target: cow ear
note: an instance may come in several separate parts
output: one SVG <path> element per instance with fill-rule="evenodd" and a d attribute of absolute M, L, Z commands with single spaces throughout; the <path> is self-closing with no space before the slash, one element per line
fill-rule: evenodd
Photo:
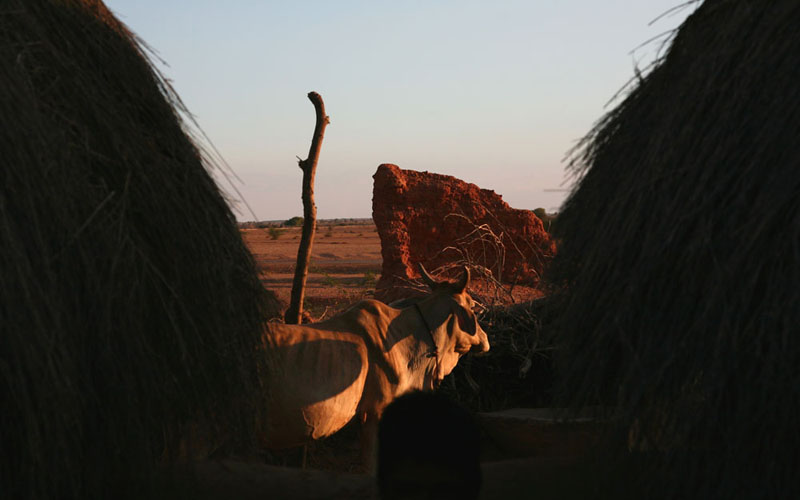
<path fill-rule="evenodd" d="M 433 291 L 439 284 L 439 283 L 432 278 L 427 272 L 421 262 L 418 265 L 421 276 L 426 285 Z"/>
<path fill-rule="evenodd" d="M 470 278 L 470 272 L 468 266 L 463 266 L 463 273 L 461 279 L 456 283 L 455 283 L 453 287 L 456 293 L 463 293 L 467 288 L 469 284 Z"/>

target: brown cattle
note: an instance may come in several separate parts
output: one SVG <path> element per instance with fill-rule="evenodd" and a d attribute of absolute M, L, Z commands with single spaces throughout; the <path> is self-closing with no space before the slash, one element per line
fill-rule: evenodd
<path fill-rule="evenodd" d="M 466 267 L 462 278 L 458 283 L 435 282 L 420 265 L 423 277 L 432 292 L 412 307 L 397 309 L 375 300 L 363 300 L 331 320 L 309 325 L 268 324 L 264 337 L 265 348 L 269 357 L 268 398 L 268 417 L 261 431 L 262 444 L 270 448 L 289 447 L 334 434 L 356 415 L 373 427 L 384 408 L 398 395 L 414 389 L 433 389 L 456 365 L 460 357 L 468 352 L 485 352 L 489 350 L 488 339 L 472 310 L 475 304 L 466 291 L 470 273 Z"/>

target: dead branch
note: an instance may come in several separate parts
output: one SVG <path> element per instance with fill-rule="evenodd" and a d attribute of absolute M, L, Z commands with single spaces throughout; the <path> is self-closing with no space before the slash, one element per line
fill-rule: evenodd
<path fill-rule="evenodd" d="M 330 122 L 329 118 L 325 113 L 324 103 L 320 95 L 315 92 L 309 92 L 308 97 L 316 109 L 316 124 L 307 160 L 299 160 L 298 163 L 303 173 L 302 197 L 304 209 L 304 221 L 293 282 L 290 304 L 285 314 L 285 322 L 289 324 L 299 324 L 302 317 L 304 294 L 314 236 L 316 228 L 316 207 L 314 201 L 314 179 L 325 129 Z"/>
<path fill-rule="evenodd" d="M 510 289 L 502 284 L 502 275 L 505 265 L 506 247 L 503 241 L 512 239 L 504 237 L 505 233 L 496 234 L 488 224 L 477 224 L 467 216 L 457 213 L 447 214 L 446 219 L 453 217 L 461 219 L 472 227 L 467 233 L 460 237 L 450 246 L 445 247 L 437 253 L 434 259 L 445 253 L 455 253 L 458 257 L 449 259 L 449 262 L 431 271 L 438 274 L 446 274 L 451 269 L 466 265 L 484 279 L 487 286 L 486 292 L 494 297 L 486 296 L 474 289 L 470 292 L 473 298 L 484 306 L 489 307 L 505 303 L 511 303 L 515 301 Z M 469 251 L 472 247 L 480 247 L 476 256 Z M 519 252 L 519 248 L 513 248 Z"/>

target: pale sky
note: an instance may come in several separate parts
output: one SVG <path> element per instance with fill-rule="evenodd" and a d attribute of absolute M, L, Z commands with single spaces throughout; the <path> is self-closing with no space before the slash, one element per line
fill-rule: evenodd
<path fill-rule="evenodd" d="M 694 9 L 692 5 L 648 24 L 685 0 L 357 1 L 153 0 L 106 0 L 106 4 L 169 65 L 161 67 L 203 130 L 242 182 L 232 181 L 259 220 L 279 220 L 302 214 L 301 177 L 295 156 L 306 158 L 315 121 L 314 108 L 305 95 L 311 90 L 321 93 L 331 122 L 326 131 L 315 183 L 318 218 L 371 217 L 372 177 L 380 163 L 394 163 L 402 168 L 447 174 L 498 192 L 514 208 L 557 210 L 567 193 L 544 190 L 566 188 L 563 157 L 604 113 L 606 103 L 634 73 L 634 66 L 646 67 L 661 46 L 659 40 L 637 49 L 639 45 L 678 26 Z M 243 204 L 235 208 L 239 221 L 255 218 Z M 229 195 L 237 196 L 224 180 L 221 185 Z"/>

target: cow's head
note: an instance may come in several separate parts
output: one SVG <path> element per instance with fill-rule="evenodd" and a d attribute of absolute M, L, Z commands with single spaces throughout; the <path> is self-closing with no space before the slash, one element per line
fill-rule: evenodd
<path fill-rule="evenodd" d="M 484 353 L 490 349 L 487 333 L 479 325 L 474 309 L 477 304 L 466 291 L 470 280 L 469 269 L 465 266 L 460 280 L 455 283 L 435 281 L 420 264 L 420 271 L 423 279 L 433 292 L 421 302 L 431 316 L 433 333 L 438 353 L 435 373 L 433 373 L 433 384 L 437 384 L 453 370 L 461 356 L 469 352 Z"/>

